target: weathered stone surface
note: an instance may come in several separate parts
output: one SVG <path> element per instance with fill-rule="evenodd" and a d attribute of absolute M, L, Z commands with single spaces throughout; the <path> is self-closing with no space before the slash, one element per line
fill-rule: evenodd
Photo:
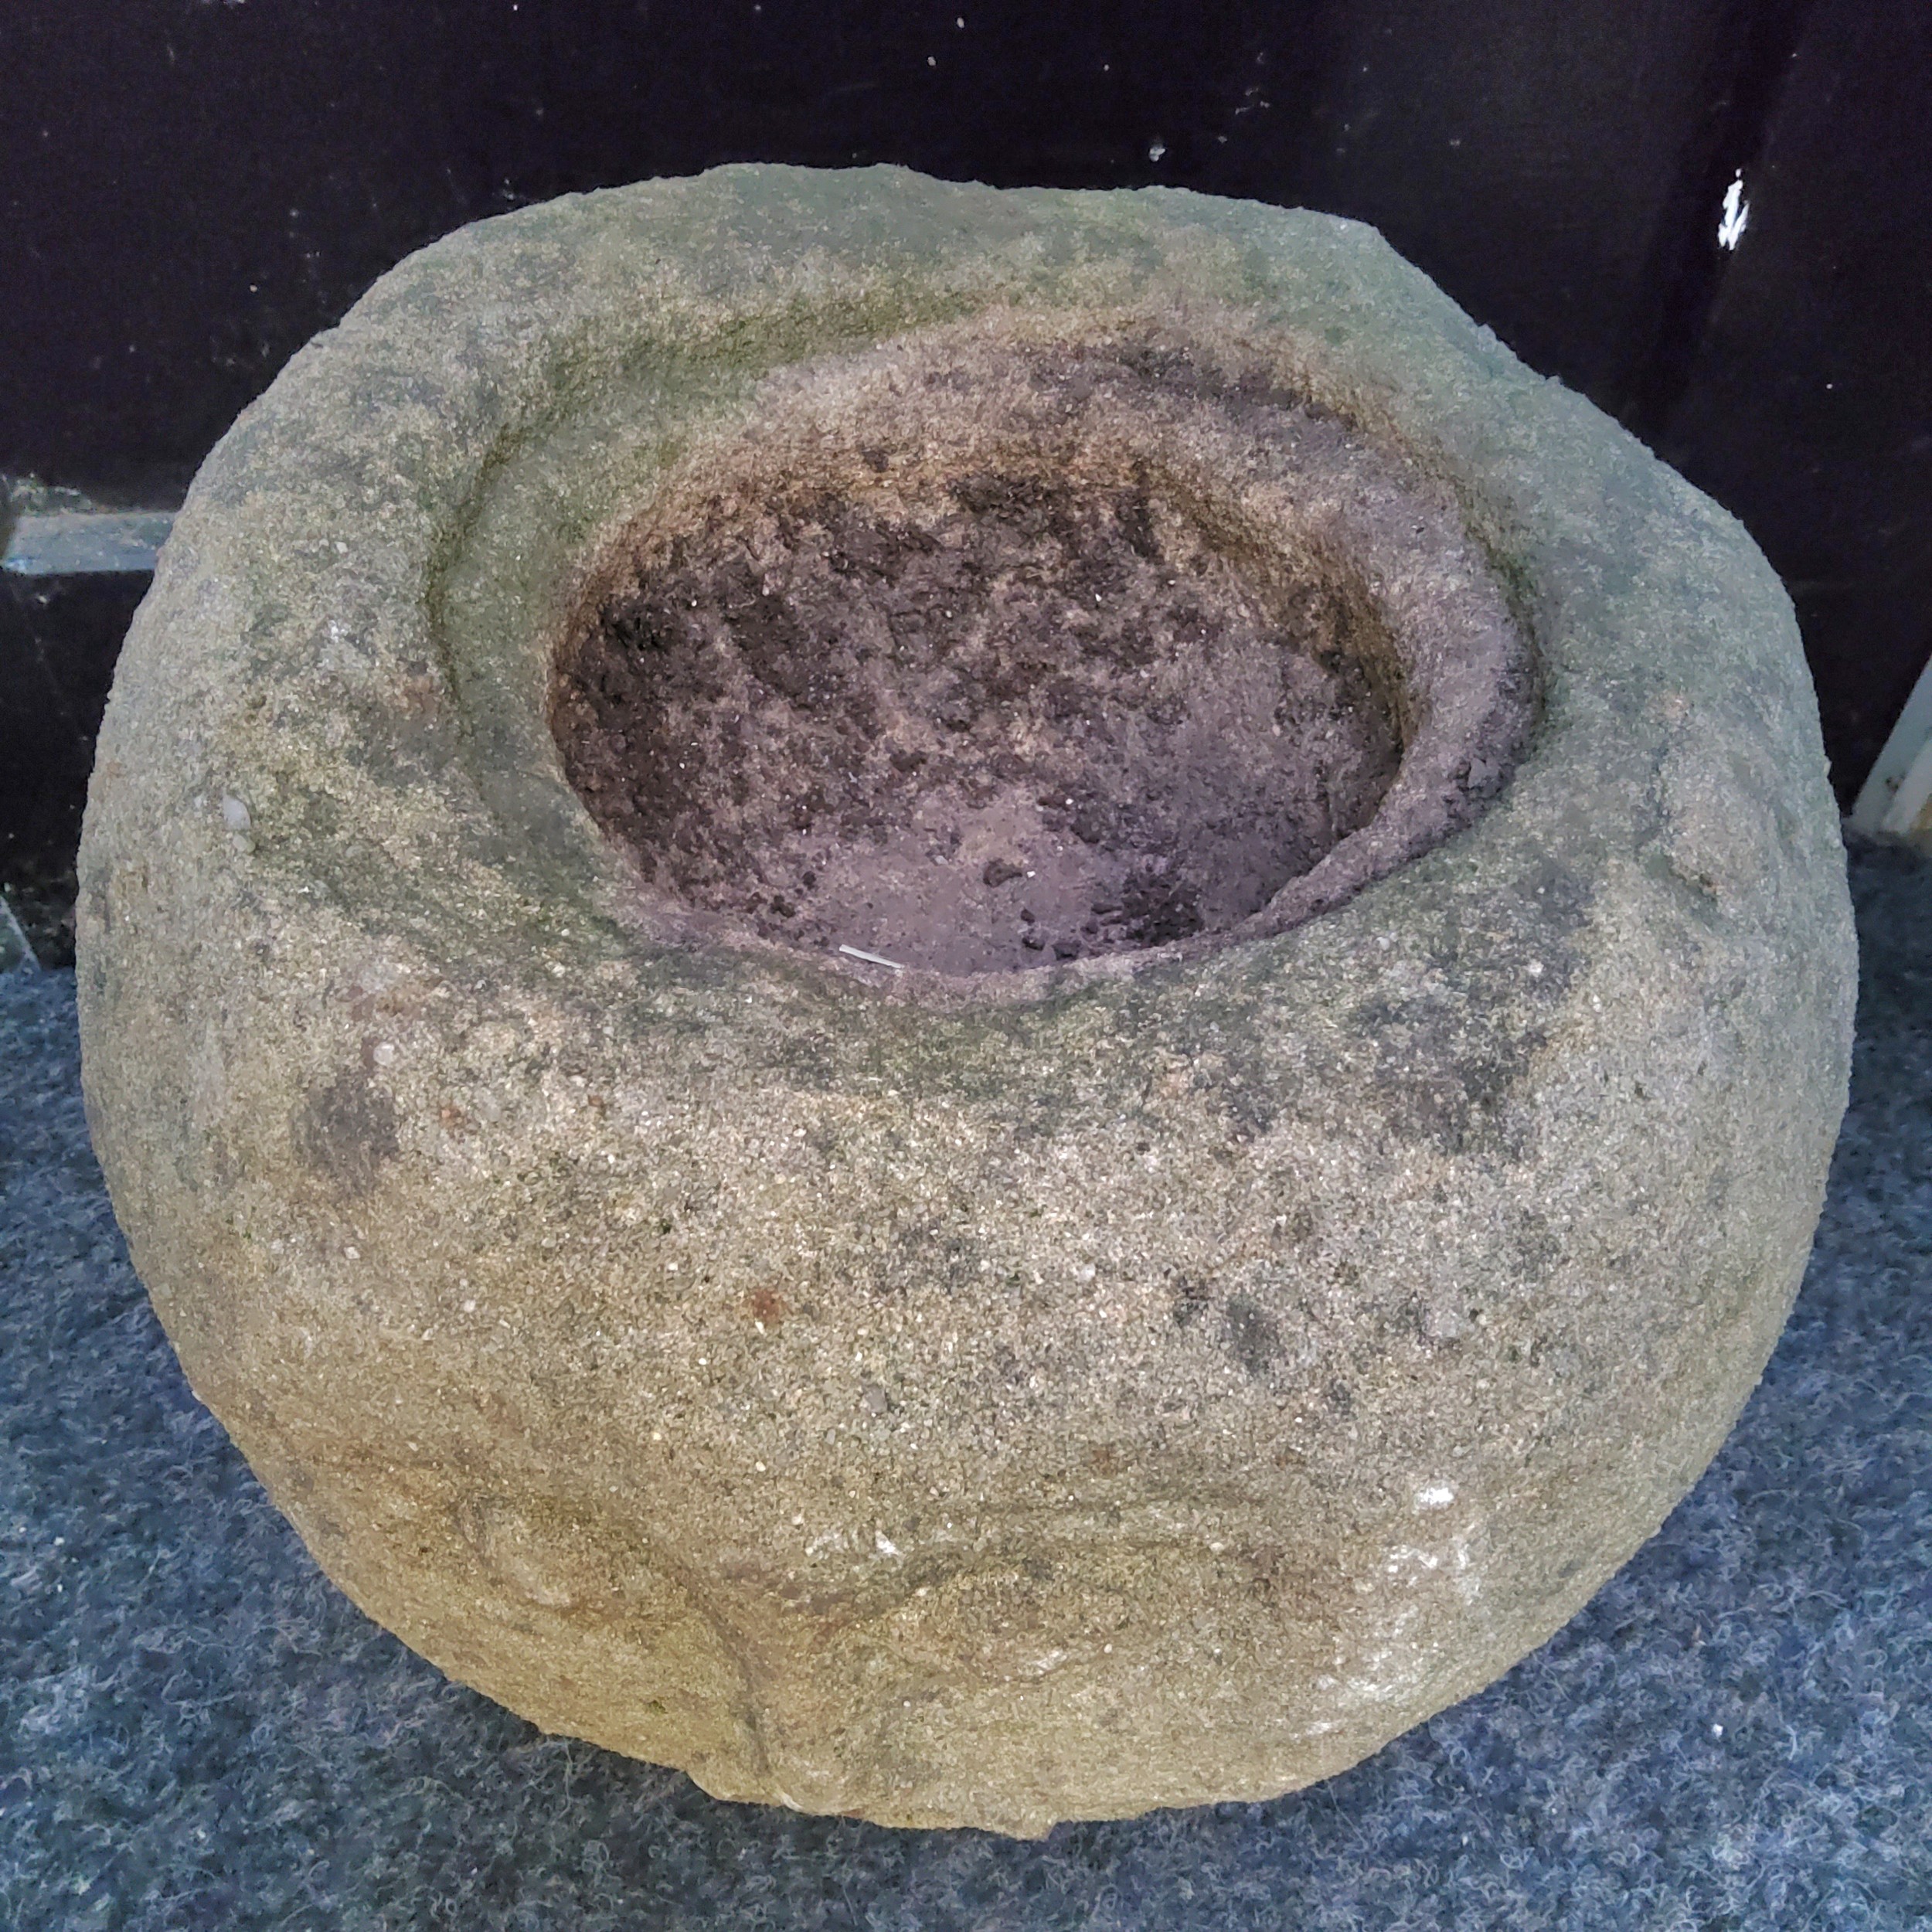
<path fill-rule="evenodd" d="M 1274 1794 L 1332 1774 L 1498 1674 L 1560 1626 L 1653 1530 L 1716 1451 L 1763 1367 L 1801 1274 L 1845 1097 L 1853 997 L 1852 928 L 1813 700 L 1787 600 L 1739 526 L 1582 400 L 1534 376 L 1361 226 L 1178 193 L 993 192 L 890 172 L 736 168 L 552 203 L 464 230 L 403 264 L 290 366 L 204 466 L 133 630 L 100 740 L 81 862 L 80 985 L 89 1119 L 134 1260 L 191 1378 L 334 1580 L 424 1656 L 544 1726 L 685 1769 L 713 1793 L 887 1821 L 1039 1833 L 1057 1819 Z M 737 437 L 801 366 L 915 332 L 985 325 L 1226 343 L 1450 491 L 1535 641 L 1543 710 L 1521 763 L 1483 816 L 1315 918 L 1189 956 L 1118 954 L 974 992 L 678 927 L 570 790 L 546 719 L 552 655 L 614 537 L 707 439 Z"/>

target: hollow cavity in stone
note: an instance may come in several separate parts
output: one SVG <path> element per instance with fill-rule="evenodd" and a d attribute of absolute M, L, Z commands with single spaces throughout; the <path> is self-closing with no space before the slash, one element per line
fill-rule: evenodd
<path fill-rule="evenodd" d="M 1376 560 L 1355 554 L 1390 531 L 1467 576 L 1466 542 L 1336 420 L 1284 398 L 1219 393 L 1184 359 L 1042 352 L 900 374 L 889 401 L 837 397 L 844 423 L 798 437 L 786 462 L 782 420 L 748 454 L 718 458 L 635 534 L 558 655 L 551 719 L 570 780 L 604 832 L 630 851 L 658 896 L 703 921 L 821 953 L 849 947 L 945 975 L 979 975 L 1233 934 L 1378 815 L 1420 719 L 1438 709 L 1402 623 L 1370 590 Z M 1264 476 L 1230 489 L 1216 476 L 1259 448 Z M 1497 678 L 1498 664 L 1476 651 L 1460 672 L 1464 685 Z M 1272 517 L 1270 488 L 1315 512 Z M 903 414 L 908 393 L 929 400 L 917 431 Z"/>

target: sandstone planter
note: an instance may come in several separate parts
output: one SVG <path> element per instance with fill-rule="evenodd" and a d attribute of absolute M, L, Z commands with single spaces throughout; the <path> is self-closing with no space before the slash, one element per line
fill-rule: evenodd
<path fill-rule="evenodd" d="M 289 366 L 203 467 L 130 638 L 101 738 L 81 862 L 80 988 L 89 1118 L 134 1259 L 189 1376 L 332 1579 L 426 1658 L 545 1727 L 686 1770 L 712 1793 L 899 1823 L 1039 1834 L 1056 1820 L 1277 1793 L 1332 1774 L 1495 1677 L 1560 1627 L 1655 1529 L 1715 1453 L 1760 1372 L 1799 1282 L 1846 1093 L 1854 951 L 1836 815 L 1789 603 L 1743 530 L 1587 403 L 1530 372 L 1359 225 L 1177 193 L 997 192 L 905 174 L 739 168 L 556 202 L 471 226 L 406 261 Z"/>

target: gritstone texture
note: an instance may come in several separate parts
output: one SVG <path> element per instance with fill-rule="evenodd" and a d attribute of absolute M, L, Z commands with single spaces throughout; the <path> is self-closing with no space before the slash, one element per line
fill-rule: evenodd
<path fill-rule="evenodd" d="M 131 628 L 99 737 L 77 873 L 81 1077 L 95 1150 L 138 1271 L 188 1376 L 308 1547 L 359 1607 L 457 1680 L 551 1731 L 687 1771 L 707 1792 L 913 1828 L 1043 1834 L 1057 1821 L 1267 1800 L 1333 1774 L 1491 1682 L 1582 1608 L 1688 1492 L 1736 1423 L 1804 1273 L 1845 1099 L 1857 976 L 1838 815 L 1789 597 L 1747 532 L 1586 400 L 1544 380 L 1479 328 L 1372 229 L 1184 192 L 1073 192 L 944 184 L 901 170 L 737 167 L 563 199 L 460 230 L 398 264 L 209 453 Z M 848 810 L 893 836 L 832 757 L 789 822 L 845 914 L 816 947 L 689 934 L 597 827 L 560 757 L 554 655 L 607 563 L 628 566 L 704 526 L 687 509 L 758 502 L 747 554 L 776 558 L 807 484 L 909 535 L 1010 485 L 1137 488 L 1145 459 L 1152 549 L 1184 510 L 1283 620 L 1338 600 L 1359 670 L 1402 729 L 1401 764 L 1368 822 L 1277 889 L 1243 834 L 1198 867 L 1192 838 L 1235 802 L 1209 793 L 1161 829 L 1171 764 L 1139 751 L 1005 792 L 1009 833 L 991 849 L 889 840 L 862 883 Z M 1036 968 L 934 956 L 887 903 L 940 864 L 1068 863 L 1118 813 L 1148 862 L 1088 899 L 1160 942 L 1067 956 L 1063 926 Z M 900 607 L 906 706 L 876 692 L 893 749 L 939 752 L 985 732 L 977 811 L 1026 777 L 1032 733 L 999 747 L 1022 695 L 974 709 L 966 685 L 1009 681 L 977 655 L 930 695 L 949 591 Z M 737 648 L 787 699 L 833 702 L 845 646 L 776 648 L 811 573 L 738 606 Z M 679 750 L 743 792 L 709 823 L 740 850 L 760 766 Z M 1236 680 L 1236 716 L 1267 717 L 1264 652 Z M 1065 648 L 1120 614 L 1090 581 Z M 1096 740 L 1131 709 L 1067 694 Z"/>
<path fill-rule="evenodd" d="M 1277 1801 L 1061 1826 L 1039 1843 L 964 1831 L 910 1832 L 708 1800 L 682 1775 L 553 1737 L 446 1679 L 328 1586 L 215 1422 L 196 1403 L 131 1271 L 89 1148 L 79 1100 L 71 975 L 0 977 L 0 1362 L 6 1369 L 0 1699 L 0 1927 L 165 1928 L 624 1929 L 723 1927 L 793 1932 L 1032 1932 L 1032 1928 L 1527 1932 L 1527 1928 L 1900 1928 L 1932 1921 L 1932 866 L 1891 849 L 1852 849 L 1862 964 L 1852 1098 L 1806 1285 L 1765 1377 L 1723 1453 L 1655 1539 L 1559 1635 L 1499 1681 L 1338 1777 Z"/>

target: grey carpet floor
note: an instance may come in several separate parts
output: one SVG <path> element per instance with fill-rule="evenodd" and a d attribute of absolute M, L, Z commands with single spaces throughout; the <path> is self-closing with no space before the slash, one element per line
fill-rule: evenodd
<path fill-rule="evenodd" d="M 1806 1287 L 1765 1379 L 1720 1458 L 1661 1532 L 1566 1628 L 1498 1683 L 1331 1782 L 1280 1800 L 1061 1827 L 1037 1844 L 965 1832 L 910 1833 L 711 1801 L 682 1776 L 552 1737 L 452 1683 L 366 1619 L 323 1579 L 185 1383 L 130 1270 L 88 1146 L 79 1100 L 71 974 L 0 978 L 0 1923 L 15 1928 L 743 1928 L 887 1932 L 1329 1928 L 1886 1928 L 1932 1926 L 1932 867 L 1896 850 L 1853 852 L 1863 963 L 1853 1097 Z"/>

